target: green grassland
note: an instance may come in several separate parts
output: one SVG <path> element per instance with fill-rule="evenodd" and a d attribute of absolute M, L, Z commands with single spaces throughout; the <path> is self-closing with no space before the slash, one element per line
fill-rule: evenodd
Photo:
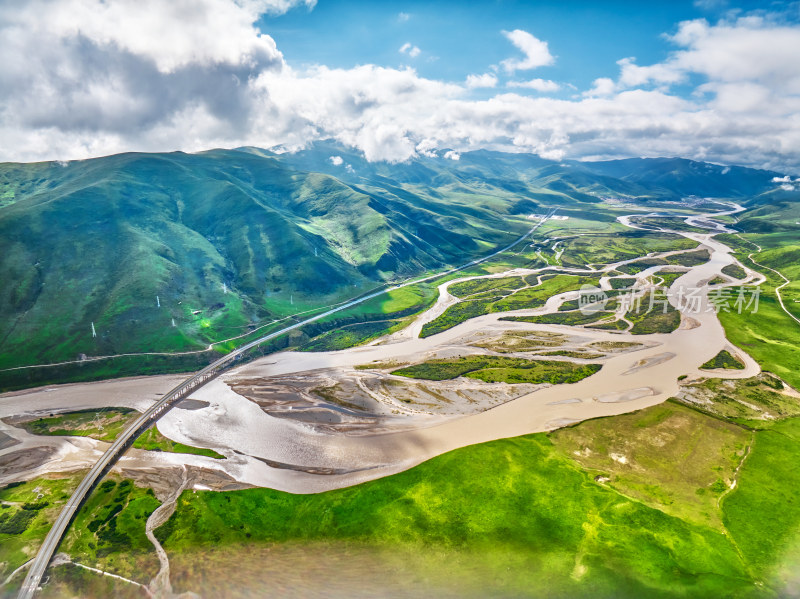
<path fill-rule="evenodd" d="M 20 423 L 18 425 L 32 434 L 41 435 L 57 435 L 86 436 L 105 441 L 113 441 L 135 418 L 139 414 L 135 410 L 124 408 L 112 408 L 99 410 L 93 409 L 79 410 Z"/>
<path fill-rule="evenodd" d="M 713 358 L 702 365 L 701 368 L 708 369 L 744 369 L 745 365 L 726 350 L 722 350 Z"/>
<path fill-rule="evenodd" d="M 722 269 L 721 272 L 734 278 L 739 279 L 744 279 L 747 273 L 743 268 L 736 264 L 729 264 Z"/>
<path fill-rule="evenodd" d="M 6 348 L 0 367 L 75 359 L 81 353 L 91 356 L 150 351 L 169 352 L 202 349 L 210 342 L 248 332 L 249 325 L 342 300 L 392 278 L 401 278 L 471 259 L 523 233 L 531 225 L 515 212 L 512 193 L 488 194 L 464 186 L 463 193 L 437 197 L 401 189 L 357 188 L 324 174 L 292 171 L 275 158 L 237 151 L 216 151 L 199 154 L 126 154 L 61 166 L 0 165 L 0 179 L 14 181 L 14 201 L 0 213 L 0 276 L 16 283 L 0 291 L 0 335 Z M 97 328 L 97 339 L 91 336 L 91 322 Z"/>
<path fill-rule="evenodd" d="M 593 309 L 615 311 L 619 306 L 619 300 L 615 298 L 628 293 L 624 290 L 612 290 L 604 293 L 606 298 L 604 303 L 597 302 L 593 304 L 581 306 L 580 301 L 577 299 L 563 301 L 560 305 L 558 309 L 559 312 L 565 312 L 578 310 L 582 307 L 585 309 L 590 307 Z"/>
<path fill-rule="evenodd" d="M 422 327 L 421 337 L 426 337 L 443 331 L 474 317 L 495 312 L 500 312 L 541 307 L 550 296 L 567 291 L 576 290 L 585 284 L 596 284 L 597 280 L 593 278 L 561 274 L 545 280 L 539 285 L 527 287 L 508 287 L 520 283 L 504 283 L 507 287 L 490 289 L 497 294 L 487 299 L 462 301 L 448 308 L 443 314 Z"/>
<path fill-rule="evenodd" d="M 584 314 L 577 311 L 567 311 L 535 316 L 513 316 L 500 318 L 502 320 L 528 322 L 543 324 L 558 324 L 574 326 L 591 324 L 608 317 L 610 313 L 602 311 L 589 314 Z"/>
<path fill-rule="evenodd" d="M 636 261 L 616 267 L 618 271 L 624 274 L 631 275 L 637 274 L 653 266 L 664 266 L 669 264 L 666 259 L 660 258 L 646 257 Z"/>
<path fill-rule="evenodd" d="M 795 388 L 800 388 L 800 325 L 789 317 L 781 308 L 775 294 L 775 288 L 784 282 L 777 275 L 750 262 L 747 257 L 751 253 L 757 253 L 757 249 L 746 241 L 751 241 L 760 245 L 765 251 L 754 256 L 756 261 L 781 272 L 794 283 L 782 289 L 785 305 L 796 317 L 800 311 L 794 301 L 800 279 L 800 264 L 797 260 L 797 253 L 800 249 L 796 236 L 783 233 L 747 234 L 742 236 L 745 240 L 732 235 L 723 235 L 720 239 L 735 249 L 737 258 L 749 267 L 761 272 L 767 277 L 767 282 L 761 285 L 757 310 L 744 306 L 741 311 L 736 307 L 734 298 L 718 314 L 729 340 L 752 356 L 765 369 L 773 372 Z M 746 298 L 751 299 L 750 287 Z"/>
<path fill-rule="evenodd" d="M 176 514 L 156 533 L 170 554 L 201 552 L 210 546 L 328 540 L 379 548 L 390 547 L 401 555 L 422 555 L 431 571 L 449 565 L 443 578 L 466 594 L 515 596 L 598 597 L 673 596 L 680 594 L 708 595 L 725 590 L 745 591 L 751 585 L 738 554 L 722 534 L 710 527 L 686 522 L 597 484 L 575 461 L 563 455 L 546 435 L 534 435 L 466 448 L 432 460 L 408 472 L 351 488 L 318 495 L 294 496 L 264 489 L 231 493 L 182 494 Z"/>
<path fill-rule="evenodd" d="M 361 323 L 346 325 L 323 334 L 298 349 L 302 351 L 318 352 L 323 351 L 335 351 L 345 349 L 371 341 L 383 335 L 391 333 L 399 329 L 406 323 L 402 320 L 387 320 L 381 321 Z"/>
<path fill-rule="evenodd" d="M 420 336 L 424 338 L 449 329 L 470 319 L 490 313 L 495 302 L 503 298 L 502 294 L 487 299 L 467 301 L 460 302 L 450 307 L 441 315 L 432 321 L 423 325 Z"/>
<path fill-rule="evenodd" d="M 588 264 L 608 264 L 619 261 L 639 257 L 651 252 L 663 252 L 677 250 L 690 249 L 696 247 L 696 242 L 674 234 L 641 231 L 628 229 L 613 235 L 586 235 L 569 239 L 564 244 L 565 251 L 562 257 L 563 266 L 583 268 Z"/>
<path fill-rule="evenodd" d="M 172 556 L 195 564 L 214 546 L 228 546 L 244 555 L 245 547 L 266 544 L 336 542 L 345 547 L 364 546 L 378 552 L 386 548 L 422 569 L 421 578 L 448 585 L 465 595 L 636 597 L 732 596 L 753 597 L 777 595 L 781 584 L 773 575 L 800 523 L 800 510 L 781 511 L 789 497 L 773 489 L 792 490 L 798 475 L 781 467 L 774 474 L 770 465 L 773 458 L 788 468 L 800 442 L 798 419 L 779 422 L 780 433 L 751 431 L 672 402 L 631 414 L 590 421 L 546 435 L 538 434 L 465 448 L 439 457 L 409 471 L 355 487 L 313 496 L 294 496 L 263 489 L 230 493 L 183 493 L 175 516 L 156 533 Z M 184 577 L 185 590 L 191 589 L 192 575 Z M 447 563 L 445 575 L 434 574 Z M 775 514 L 775 523 L 763 526 Z"/>
<path fill-rule="evenodd" d="M 169 373 L 181 373 L 199 370 L 224 354 L 217 351 L 206 351 L 187 355 L 163 356 L 122 356 L 95 362 L 81 362 L 51 367 L 13 370 L 0 372 L 0 392 L 46 385 L 87 381 L 93 381 L 126 376 L 136 376 Z"/>
<path fill-rule="evenodd" d="M 663 289 L 654 291 L 651 305 L 649 294 L 642 298 L 640 303 L 634 305 L 624 316 L 633 323 L 630 333 L 635 334 L 668 333 L 678 328 L 681 317 L 679 312 L 667 302 Z M 516 316 L 502 317 L 501 320 L 530 322 L 544 324 L 560 324 L 574 326 L 588 326 L 592 328 L 618 330 L 626 330 L 628 325 L 623 320 L 616 320 L 609 322 L 603 322 L 611 316 L 618 305 L 618 300 L 611 299 L 602 310 L 589 314 L 576 311 L 577 301 L 564 302 L 557 313 L 532 316 Z M 608 294 L 613 296 L 616 292 Z"/>
<path fill-rule="evenodd" d="M 231 493 L 183 493 L 176 514 L 157 534 L 171 555 L 203 569 L 197 561 L 214 546 L 246 547 L 264 544 L 338 542 L 344 547 L 365 546 L 379 553 L 383 548 L 422 569 L 421 579 L 444 584 L 464 595 L 639 597 L 727 596 L 772 597 L 782 594 L 778 568 L 795 558 L 793 541 L 800 528 L 800 511 L 792 497 L 799 481 L 794 459 L 800 446 L 800 418 L 779 419 L 770 429 L 756 431 L 673 401 L 634 413 L 589 421 L 558 431 L 477 445 L 446 454 L 399 475 L 322 495 L 294 496 L 264 489 Z M 194 576 L 189 571 L 183 579 L 189 590 Z M 435 575 L 447 563 L 446 575 Z"/>
<path fill-rule="evenodd" d="M 558 430 L 551 435 L 554 445 L 567 455 L 571 455 L 592 474 L 608 479 L 603 483 L 619 492 L 681 519 L 723 530 L 721 515 L 717 504 L 722 493 L 729 489 L 736 468 L 742 461 L 751 440 L 750 432 L 731 423 L 711 418 L 671 400 L 652 408 L 608 419 L 595 419 L 574 427 Z"/>
<path fill-rule="evenodd" d="M 660 286 L 662 287 L 669 288 L 672 284 L 677 279 L 685 273 L 679 272 L 667 272 L 659 271 L 655 276 L 656 278 L 661 280 Z"/>
<path fill-rule="evenodd" d="M 592 364 L 578 364 L 562 361 L 529 360 L 525 359 L 482 355 L 484 356 L 466 356 L 457 358 L 432 360 L 392 371 L 392 374 L 412 378 L 430 380 L 448 380 L 463 376 L 489 382 L 526 383 L 548 383 L 552 384 L 573 383 L 592 375 L 600 369 L 600 365 Z"/>
<path fill-rule="evenodd" d="M 765 430 L 782 419 L 800 416 L 800 403 L 794 398 L 781 393 L 784 388 L 782 381 L 767 373 L 763 373 L 755 377 L 744 380 L 709 379 L 684 386 L 679 399 L 687 405 L 710 415 L 736 423 L 750 429 Z"/>
<path fill-rule="evenodd" d="M 495 295 L 505 293 L 509 293 L 526 286 L 536 285 L 537 275 L 530 275 L 526 277 L 509 277 L 490 279 L 475 279 L 463 281 L 449 286 L 448 291 L 451 295 L 460 298 L 482 294 L 491 294 Z"/>
<path fill-rule="evenodd" d="M 707 229 L 686 224 L 685 219 L 678 217 L 671 217 L 669 218 L 640 218 L 636 220 L 636 224 L 644 226 L 651 227 L 656 230 L 662 228 L 679 231 L 697 233 L 708 233 Z"/>
<path fill-rule="evenodd" d="M 140 414 L 134 410 L 125 408 L 109 408 L 100 410 L 88 409 L 63 413 L 18 424 L 30 433 L 40 435 L 77 436 L 86 436 L 106 442 L 113 441 Z M 176 453 L 185 453 L 221 459 L 225 457 L 210 449 L 194 447 L 175 442 L 160 434 L 154 426 L 141 434 L 133 444 L 134 448 L 152 451 L 162 451 Z"/>
<path fill-rule="evenodd" d="M 610 318 L 618 306 L 618 300 L 614 299 L 610 299 L 602 306 L 596 305 L 596 311 L 589 313 L 585 313 L 578 310 L 579 303 L 578 300 L 570 300 L 563 302 L 559 307 L 559 311 L 554 313 L 532 316 L 515 316 L 503 317 L 499 320 L 526 322 L 545 324 L 558 324 L 572 326 L 581 326 L 590 324 Z M 606 295 L 612 297 L 619 293 L 613 290 Z"/>
<path fill-rule="evenodd" d="M 190 446 L 171 440 L 160 433 L 154 425 L 139 436 L 132 446 L 134 448 L 152 451 L 160 451 L 174 453 L 181 453 L 206 456 L 217 459 L 224 459 L 224 456 L 210 449 Z"/>
<path fill-rule="evenodd" d="M 666 259 L 669 264 L 688 267 L 696 266 L 708 262 L 711 256 L 708 250 L 704 249 L 682 253 L 667 257 Z"/>
<path fill-rule="evenodd" d="M 35 554 L 48 531 L 51 524 L 80 480 L 80 474 L 65 476 L 52 476 L 18 484 L 7 485 L 0 490 L 0 582 L 4 580 L 17 568 L 27 561 Z"/>
<path fill-rule="evenodd" d="M 800 242 L 768 250 L 756 257 L 756 261 L 781 272 L 790 282 L 780 290 L 785 306 L 793 316 L 800 318 Z M 780 280 L 778 284 L 783 284 L 784 280 Z"/>
<path fill-rule="evenodd" d="M 255 330 L 235 341 L 215 346 L 213 351 L 204 351 L 187 355 L 161 356 L 123 356 L 96 362 L 83 362 L 50 368 L 28 369 L 0 372 L 0 391 L 10 390 L 60 382 L 74 382 L 88 380 L 99 380 L 120 376 L 195 371 L 237 346 L 298 321 L 300 316 L 283 319 L 269 326 Z M 310 339 L 340 327 L 379 320 L 404 319 L 387 325 L 375 335 L 346 335 L 344 340 L 334 334 L 329 340 L 319 342 L 319 350 L 349 347 L 401 327 L 409 317 L 425 309 L 435 300 L 438 280 L 391 291 L 384 295 L 304 327 L 302 334 L 281 337 L 259 348 L 258 354 L 306 344 Z M 374 330 L 374 326 L 365 323 L 364 329 Z M 323 311 L 324 306 L 314 311 Z M 303 316 L 313 315 L 313 311 Z M 327 348 L 328 341 L 332 347 Z"/>
<path fill-rule="evenodd" d="M 800 316 L 800 247 L 797 243 L 797 205 L 757 187 L 764 174 L 745 171 L 666 159 L 561 165 L 529 156 L 470 151 L 459 162 L 422 159 L 401 165 L 367 163 L 336 148 L 358 172 L 330 172 L 328 147 L 313 153 L 277 155 L 253 149 L 186 154 L 128 154 L 70 164 L 0 165 L 0 278 L 14 283 L 0 287 L 0 368 L 121 352 L 201 350 L 220 338 L 246 334 L 240 342 L 270 330 L 252 331 L 256 325 L 337 302 L 394 280 L 439 270 L 487 253 L 530 228 L 529 214 L 546 212 L 553 205 L 569 220 L 545 222 L 528 245 L 454 276 L 500 272 L 510 267 L 542 265 L 537 249 L 553 264 L 552 242 L 562 237 L 562 264 L 603 263 L 652 251 L 691 248 L 695 244 L 668 234 L 631 232 L 614 220 L 627 211 L 601 203 L 603 195 L 649 201 L 677 200 L 689 193 L 715 195 L 730 180 L 730 197 L 767 193 L 738 224 L 748 239 L 763 246 L 755 260 L 782 272 L 793 281 L 783 291 L 789 311 Z M 184 491 L 175 514 L 157 533 L 180 570 L 177 591 L 190 590 L 208 555 L 217 551 L 263 586 L 272 583 L 258 574 L 272 547 L 295 547 L 374 556 L 373 570 L 402 563 L 402 574 L 451 596 L 645 597 L 773 597 L 792 589 L 800 561 L 800 472 L 800 407 L 769 374 L 745 381 L 710 380 L 685 385 L 681 399 L 623 416 L 588 421 L 562 430 L 462 448 L 392 477 L 320 495 L 292 495 L 266 489 L 221 493 Z M 100 485 L 79 514 L 62 548 L 75 560 L 145 582 L 157 571 L 158 561 L 144 534 L 144 522 L 159 503 L 151 491 L 114 477 Z M 755 248 L 735 236 L 721 236 L 743 262 L 767 275 L 758 313 L 720 313 L 729 339 L 790 384 L 800 388 L 800 328 L 779 308 L 774 293 L 779 277 L 746 261 Z M 30 558 L 77 481 L 77 476 L 41 479 L 0 489 L 0 573 L 7 574 Z M 286 346 L 327 349 L 362 343 L 397 326 L 433 302 L 435 283 L 394 291 L 260 349 L 263 353 Z M 58 382 L 195 370 L 236 345 L 233 341 L 216 351 L 173 357 L 133 357 L 47 369 L 0 373 L 0 390 Z M 475 297 L 450 309 L 422 333 L 433 334 L 479 314 L 540 306 L 549 296 L 596 280 L 559 274 L 532 288 L 521 279 L 499 284 L 453 285 L 457 293 Z M 475 356 L 409 366 L 412 375 L 443 379 L 464 375 L 484 380 L 565 382 L 590 375 L 596 365 Z M 46 593 L 123 597 L 131 588 L 69 566 L 56 569 Z M 113 435 L 124 418 L 109 417 L 101 428 L 81 414 L 38 420 L 38 434 Z M 633 316 L 635 332 L 672 331 L 680 315 L 653 311 Z M 190 450 L 149 430 L 139 443 L 149 450 Z M 660 261 L 643 259 L 620 270 L 633 275 L 650 265 L 702 259 L 699 255 Z M 505 347 L 558 347 L 557 339 L 508 339 Z"/>
<path fill-rule="evenodd" d="M 324 351 L 342 349 L 363 343 L 403 327 L 411 318 L 431 305 L 437 296 L 436 287 L 442 282 L 468 274 L 479 275 L 512 267 L 506 254 L 484 264 L 430 281 L 392 290 L 381 296 L 320 320 L 288 336 L 284 336 L 254 350 L 254 356 L 289 348 L 298 348 L 308 351 Z M 287 303 L 284 310 L 293 310 L 298 316 L 284 318 L 270 325 L 252 330 L 235 341 L 215 345 L 213 351 L 201 351 L 187 355 L 121 356 L 106 360 L 81 362 L 54 367 L 0 371 L 0 390 L 4 391 L 53 383 L 103 379 L 119 376 L 168 372 L 184 372 L 197 370 L 236 346 L 298 321 L 301 317 L 300 306 L 292 306 Z M 533 266 L 533 259 L 523 251 L 510 256 L 515 266 Z M 305 312 L 306 317 L 328 308 L 318 305 L 314 310 Z M 364 286 L 354 288 L 355 293 Z"/>
<path fill-rule="evenodd" d="M 361 174 L 352 177 L 317 157 L 271 153 L 249 148 L 188 154 L 126 154 L 64 164 L 0 164 L 0 256 L 0 278 L 14 283 L 0 288 L 0 337 L 6 350 L 0 358 L 0 390 L 52 383 L 99 379 L 132 374 L 195 370 L 213 359 L 215 351 L 189 356 L 133 357 L 28 371 L 2 371 L 11 367 L 125 353 L 203 351 L 210 343 L 244 334 L 243 338 L 215 347 L 222 353 L 247 340 L 255 327 L 302 312 L 320 309 L 389 282 L 444 269 L 488 253 L 522 234 L 536 222 L 526 216 L 556 208 L 569 220 L 547 220 L 531 241 L 562 236 L 575 245 L 573 259 L 607 259 L 615 251 L 633 253 L 647 245 L 615 220 L 625 210 L 599 201 L 603 193 L 650 200 L 676 196 L 668 189 L 533 160 L 499 153 L 475 154 L 469 162 L 445 164 L 440 161 L 379 167 L 351 155 Z M 543 265 L 534 248 L 525 245 L 468 271 L 476 274 Z M 666 249 L 686 242 L 656 234 L 653 242 Z M 605 241 L 591 246 L 574 235 L 600 235 Z M 613 242 L 615 232 L 626 238 Z"/>
<path fill-rule="evenodd" d="M 436 280 L 389 291 L 385 296 L 378 297 L 304 327 L 302 332 L 304 337 L 300 339 L 299 349 L 303 351 L 334 351 L 344 349 L 365 343 L 383 335 L 392 333 L 408 324 L 415 315 L 423 311 L 433 304 L 437 296 L 437 287 L 442 281 Z"/>
<path fill-rule="evenodd" d="M 83 506 L 62 545 L 62 550 L 68 553 L 76 562 L 110 571 L 145 584 L 158 570 L 158 561 L 152 545 L 145 535 L 145 521 L 160 504 L 152 490 L 138 487 L 129 480 L 110 477 L 101 483 Z"/>
<path fill-rule="evenodd" d="M 724 531 L 740 552 L 749 573 L 766 585 L 765 596 L 782 595 L 780 574 L 790 564 L 795 569 L 800 563 L 796 542 L 800 524 L 800 510 L 793 495 L 800 478 L 794 464 L 800 445 L 800 419 L 793 417 L 775 420 L 763 419 L 764 428 L 754 430 L 717 417 L 705 416 L 693 409 L 682 408 L 672 401 L 664 405 L 614 419 L 613 425 L 604 427 L 602 419 L 553 433 L 557 444 L 563 441 L 565 450 L 581 453 L 577 459 L 609 479 L 607 483 L 627 495 L 640 498 L 649 505 L 659 505 L 664 512 L 678 515 L 685 521 L 703 522 Z M 790 414 L 798 414 L 798 400 L 782 396 Z M 764 387 L 763 382 L 749 381 L 751 388 L 741 399 L 754 399 L 753 387 Z M 716 396 L 725 403 L 725 396 L 741 397 L 730 387 Z M 628 456 L 625 465 L 608 458 L 611 454 Z"/>
<path fill-rule="evenodd" d="M 789 562 L 796 573 L 800 558 L 796 544 L 798 529 L 800 525 L 800 506 L 796 498 L 796 490 L 800 484 L 800 472 L 796 465 L 798 452 L 800 448 L 800 419 L 794 418 L 777 423 L 769 429 L 756 433 L 753 449 L 741 473 L 736 490 L 725 500 L 723 514 L 726 527 L 742 552 L 748 559 L 752 569 L 762 575 L 768 575 L 774 571 L 776 565 Z"/>
<path fill-rule="evenodd" d="M 740 214 L 740 218 L 736 228 L 745 232 L 748 237 L 752 234 L 765 235 L 779 235 L 788 233 L 796 235 L 797 229 L 797 223 L 800 219 L 800 205 L 795 194 L 772 189 L 770 193 L 764 194 L 749 203 L 747 212 Z"/>
<path fill-rule="evenodd" d="M 635 284 L 636 278 L 621 277 L 619 278 L 614 278 L 609 280 L 612 289 L 626 289 L 630 287 Z"/>
<path fill-rule="evenodd" d="M 101 482 L 80 510 L 59 549 L 75 563 L 115 573 L 146 585 L 158 571 L 159 563 L 152 545 L 145 535 L 145 521 L 160 504 L 151 489 L 138 487 L 130 480 L 112 476 Z M 37 479 L 15 487 L 10 486 L 0 491 L 0 500 L 5 506 L 0 513 L 8 511 L 25 511 L 25 503 L 20 507 L 20 502 L 41 496 L 36 502 L 46 506 L 36 511 L 37 515 L 29 524 L 27 532 L 10 535 L 0 533 L 0 565 L 3 578 L 33 555 L 33 551 L 41 542 L 61 507 L 80 479 L 78 475 L 60 479 Z M 142 597 L 142 590 L 127 582 L 116 580 L 69 564 L 51 568 L 48 572 L 48 580 L 41 595 L 45 597 Z M 0 597 L 14 597 L 22 581 L 23 575 L 18 575 L 0 591 Z"/>
<path fill-rule="evenodd" d="M 649 295 L 643 298 L 640 305 L 632 307 L 626 314 L 626 318 L 632 322 L 633 326 L 629 332 L 634 334 L 669 333 L 677 329 L 680 324 L 681 318 L 680 312 L 667 302 L 666 296 L 663 290 L 657 290 L 652 295 L 652 303 Z"/>
<path fill-rule="evenodd" d="M 630 230 L 616 221 L 616 216 L 625 213 L 615 207 L 593 204 L 589 210 L 582 207 L 570 208 L 559 206 L 558 215 L 568 217 L 567 221 L 553 219 L 546 221 L 540 228 L 544 238 L 548 237 L 552 239 L 557 238 L 570 237 L 574 235 L 619 233 Z"/>
<path fill-rule="evenodd" d="M 595 323 L 590 323 L 586 325 L 588 329 L 589 328 L 603 330 L 625 331 L 628 330 L 628 324 L 621 320 L 614 320 L 614 321 Z"/>

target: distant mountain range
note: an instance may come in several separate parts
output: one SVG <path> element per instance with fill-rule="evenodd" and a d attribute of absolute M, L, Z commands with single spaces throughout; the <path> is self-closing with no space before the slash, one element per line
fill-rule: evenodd
<path fill-rule="evenodd" d="M 589 163 L 548 161 L 532 155 L 480 151 L 461 153 L 459 159 L 423 157 L 399 164 L 371 163 L 352 150 L 333 143 L 319 143 L 302 152 L 280 154 L 254 148 L 187 153 L 126 154 L 66 163 L 0 164 L 0 321 L 1 367 L 70 359 L 83 352 L 92 354 L 196 349 L 216 335 L 239 331 L 249 323 L 352 296 L 383 281 L 465 261 L 521 234 L 530 226 L 526 216 L 556 206 L 581 213 L 584 218 L 608 219 L 597 207 L 602 198 L 614 197 L 637 201 L 675 201 L 692 194 L 765 204 L 781 201 L 781 192 L 771 180 L 778 173 L 673 159 L 634 159 Z M 99 337 L 91 337 L 92 322 Z"/>

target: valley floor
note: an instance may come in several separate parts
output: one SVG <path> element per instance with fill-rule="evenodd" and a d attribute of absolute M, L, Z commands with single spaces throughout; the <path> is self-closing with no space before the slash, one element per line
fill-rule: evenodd
<path fill-rule="evenodd" d="M 176 590 L 206 589 L 210 596 L 243 597 L 268 583 L 256 566 L 274 548 L 278 563 L 294 554 L 293 543 L 307 543 L 324 571 L 389 568 L 397 597 L 435 588 L 442 595 L 654 596 L 769 595 L 789 584 L 774 568 L 791 558 L 795 541 L 762 518 L 780 505 L 758 488 L 796 477 L 791 472 L 764 470 L 768 446 L 778 464 L 788 464 L 796 443 L 796 392 L 762 371 L 758 362 L 728 339 L 712 302 L 718 289 L 765 283 L 765 276 L 732 255 L 732 248 L 714 237 L 728 229 L 709 218 L 738 213 L 736 208 L 686 218 L 688 230 L 667 230 L 692 242 L 690 249 L 669 249 L 601 265 L 561 266 L 564 249 L 553 245 L 554 265 L 452 279 L 440 285 L 436 302 L 403 329 L 359 347 L 337 351 L 276 353 L 225 373 L 161 418 L 149 448 L 131 449 L 114 470 L 114 480 L 135 480 L 110 516 L 115 499 L 92 496 L 63 547 L 74 560 L 97 564 L 146 585 L 159 569 L 143 526 L 147 516 L 181 484 L 185 486 L 174 516 L 154 531 L 169 556 Z M 169 375 L 42 388 L 0 395 L 0 483 L 69 479 L 95 461 L 107 445 L 101 432 L 125 416 L 113 408 L 144 409 L 182 378 Z M 249 577 L 223 592 L 208 574 L 231 559 L 213 549 L 221 544 L 240 557 Z M 90 571 L 67 565 L 54 570 L 53 591 L 80 585 L 94 593 L 120 581 L 93 581 Z M 612 300 L 596 313 L 576 310 L 588 281 L 605 291 Z M 1 558 L 7 576 L 37 547 L 34 538 Z M 663 312 L 633 313 L 622 294 L 651 303 L 655 292 L 662 293 Z M 746 414 L 722 410 L 725 395 L 707 381 L 723 380 Z M 621 217 L 622 224 L 634 229 L 660 222 L 655 214 Z M 98 422 L 66 423 L 64 413 L 96 409 Z M 788 531 L 797 530 L 800 514 L 787 509 L 779 518 Z M 120 533 L 128 550 L 100 551 L 105 541 Z M 681 301 L 685 290 L 696 290 L 697 304 L 690 310 Z M 12 491 L 22 495 L 40 482 L 28 482 Z M 725 274 L 736 263 L 744 278 Z M 354 560 L 346 568 L 339 562 L 342 552 Z M 705 252 L 705 259 L 693 259 L 694 246 Z M 337 596 L 329 586 L 314 593 Z"/>

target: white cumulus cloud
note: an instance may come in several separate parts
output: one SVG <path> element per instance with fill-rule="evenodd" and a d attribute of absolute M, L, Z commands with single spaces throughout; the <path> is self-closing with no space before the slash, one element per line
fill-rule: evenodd
<path fill-rule="evenodd" d="M 412 58 L 417 57 L 421 52 L 420 48 L 407 42 L 400 47 L 399 52 L 404 54 L 408 54 Z"/>
<path fill-rule="evenodd" d="M 336 156 L 331 156 L 329 157 L 329 161 L 335 166 L 339 166 L 343 164 L 343 159 L 341 156 L 335 155 Z"/>
<path fill-rule="evenodd" d="M 190 64 L 206 66 L 222 64 L 237 65 L 251 65 L 278 55 L 273 39 L 259 32 L 253 25 L 260 14 L 284 12 L 297 2 L 284 1 L 248 0 L 234 3 L 228 0 L 172 0 L 166 3 L 159 0 L 31 0 L 23 4 L 3 3 L 0 7 L 0 21 L 5 35 L 12 44 L 21 44 L 33 38 L 47 41 L 49 47 L 60 45 L 77 52 L 80 41 L 102 49 L 113 50 L 152 60 L 161 73 L 170 73 Z M 313 2 L 298 2 L 313 6 Z"/>
<path fill-rule="evenodd" d="M 34 0 L 24 3 L 0 3 L 0 136 L 7 152 L 16 147 L 17 158 L 34 157 L 49 147 L 69 157 L 124 150 L 134 146 L 168 148 L 195 144 L 227 128 L 236 134 L 245 128 L 257 103 L 248 82 L 264 71 L 280 71 L 285 63 L 272 38 L 263 34 L 253 25 L 260 13 L 289 8 L 290 2 L 209 0 L 176 0 L 167 4 L 154 0 Z M 196 116 L 197 122 L 177 138 L 159 139 L 163 134 L 185 122 L 188 115 Z"/>
<path fill-rule="evenodd" d="M 611 78 L 606 77 L 602 77 L 594 80 L 592 88 L 583 93 L 584 96 L 608 96 L 615 93 L 617 90 L 617 86 Z"/>
<path fill-rule="evenodd" d="M 510 81 L 507 83 L 507 87 L 512 88 L 523 88 L 532 89 L 544 93 L 553 92 L 557 91 L 561 88 L 560 84 L 551 80 L 545 80 L 540 78 L 536 78 L 528 81 Z"/>
<path fill-rule="evenodd" d="M 672 84 L 686 81 L 689 74 L 701 74 L 709 79 L 704 89 L 713 91 L 725 85 L 746 83 L 752 86 L 761 86 L 769 90 L 789 92 L 794 95 L 800 94 L 800 62 L 797 58 L 800 47 L 800 29 L 797 25 L 781 24 L 765 18 L 749 16 L 712 25 L 704 19 L 685 21 L 680 24 L 677 33 L 667 38 L 680 49 L 673 52 L 665 62 L 639 67 L 632 58 L 621 59 L 618 63 L 621 67 L 620 84 L 630 87 L 648 84 Z"/>
<path fill-rule="evenodd" d="M 501 63 L 508 73 L 513 73 L 518 70 L 528 70 L 552 64 L 556 59 L 549 52 L 548 43 L 540 40 L 528 32 L 518 29 L 511 31 L 504 31 L 503 34 L 524 54 L 524 58 L 520 59 L 506 59 Z"/>
<path fill-rule="evenodd" d="M 472 74 L 467 77 L 466 82 L 466 86 L 471 89 L 478 88 L 492 88 L 496 87 L 498 80 L 497 76 L 491 73 L 485 73 L 480 75 L 476 75 Z"/>

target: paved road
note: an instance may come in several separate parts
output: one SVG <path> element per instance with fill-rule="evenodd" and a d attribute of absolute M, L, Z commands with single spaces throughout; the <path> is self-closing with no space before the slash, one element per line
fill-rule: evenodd
<path fill-rule="evenodd" d="M 545 217 L 526 233 L 511 244 L 486 256 L 449 270 L 406 282 L 360 297 L 322 313 L 257 339 L 240 347 L 204 368 L 173 389 L 147 410 L 120 435 L 90 470 L 75 490 L 53 525 L 32 563 L 18 595 L 18 599 L 31 599 L 38 589 L 45 572 L 73 518 L 96 484 L 115 463 L 139 435 L 177 402 L 184 398 L 228 367 L 239 357 L 252 348 L 286 333 L 394 290 L 444 276 L 476 265 L 491 259 L 512 248 L 526 239 L 546 221 Z M 552 216 L 557 210 L 553 209 L 546 217 Z"/>

